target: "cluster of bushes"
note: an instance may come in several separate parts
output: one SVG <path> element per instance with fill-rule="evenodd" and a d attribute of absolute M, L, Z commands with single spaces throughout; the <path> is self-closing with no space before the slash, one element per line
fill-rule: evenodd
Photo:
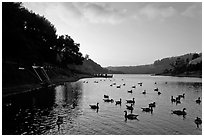
<path fill-rule="evenodd" d="M 29 65 L 36 64 L 41 65 L 47 63 L 58 65 L 62 67 L 66 67 L 68 63 L 69 64 L 82 64 L 84 58 L 80 52 L 79 53 L 79 48 L 80 44 L 74 42 L 74 41 L 71 37 L 67 35 L 63 35 L 59 36 L 56 33 L 56 29 L 53 24 L 52 24 L 44 17 L 27 10 L 22 5 L 22 3 L 4 2 L 2 4 L 2 55 L 3 61 L 12 61 L 16 62 L 20 64 Z"/>

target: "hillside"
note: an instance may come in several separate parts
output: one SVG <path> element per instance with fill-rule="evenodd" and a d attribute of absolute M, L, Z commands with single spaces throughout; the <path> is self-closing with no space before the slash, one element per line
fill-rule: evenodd
<path fill-rule="evenodd" d="M 98 64 L 92 60 L 90 59 L 84 59 L 84 60 L 82 65 L 78 65 L 72 64 L 67 66 L 69 69 L 78 71 L 83 73 L 92 74 L 104 74 L 110 72 L 105 68 L 103 68 Z"/>
<path fill-rule="evenodd" d="M 202 53 L 199 54 L 195 53 L 188 53 L 190 54 L 180 55 L 182 56 L 169 57 L 154 61 L 154 63 L 152 64 L 136 66 L 122 66 L 116 67 L 110 66 L 106 68 L 109 70 L 116 71 L 120 71 L 127 74 L 163 74 L 165 72 L 173 69 L 173 67 L 172 65 L 178 60 L 180 60 L 190 65 L 194 63 L 195 64 L 202 62 Z"/>

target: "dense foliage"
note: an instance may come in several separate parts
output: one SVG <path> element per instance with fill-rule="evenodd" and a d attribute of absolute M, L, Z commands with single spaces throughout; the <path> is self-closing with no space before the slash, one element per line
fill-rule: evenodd
<path fill-rule="evenodd" d="M 190 63 L 192 62 L 199 58 L 202 58 L 202 56 L 196 53 L 193 54 L 191 59 L 187 58 L 186 59 L 178 57 L 174 62 L 170 64 L 172 67 L 171 69 L 167 69 L 163 72 L 166 73 L 172 73 L 170 74 L 175 75 L 183 73 L 189 73 L 193 71 L 202 71 L 202 60 L 198 62 L 194 63 Z"/>
<path fill-rule="evenodd" d="M 66 35 L 58 36 L 56 33 L 56 29 L 46 18 L 34 13 L 29 11 L 23 7 L 21 3 L 3 2 L 2 5 L 2 53 L 3 61 L 7 60 L 29 65 L 34 64 L 39 64 L 47 63 L 56 64 L 64 67 L 68 64 L 82 64 L 83 60 L 84 59 L 82 55 L 79 51 L 79 44 L 74 42 L 74 41 L 70 36 Z"/>

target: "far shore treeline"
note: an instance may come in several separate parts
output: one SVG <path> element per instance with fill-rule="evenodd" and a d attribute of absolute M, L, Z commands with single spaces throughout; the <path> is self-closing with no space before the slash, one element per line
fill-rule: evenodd
<path fill-rule="evenodd" d="M 21 3 L 3 2 L 2 5 L 2 31 L 3 35 L 2 44 L 2 51 L 3 51 L 2 55 L 3 61 L 11 61 L 19 63 L 17 64 L 30 65 L 36 64 L 38 65 L 42 65 L 46 62 L 52 64 L 57 65 L 61 67 L 66 67 L 67 64 L 82 64 L 84 59 L 83 55 L 79 51 L 80 44 L 75 42 L 69 35 L 57 35 L 55 26 L 49 21 L 46 18 L 24 8 Z"/>
<path fill-rule="evenodd" d="M 109 70 L 115 71 L 122 72 L 126 74 L 153 74 L 160 75 L 179 76 L 200 77 L 202 77 L 202 53 L 188 53 L 190 54 L 180 55 L 182 56 L 169 57 L 154 61 L 154 63 L 152 64 L 136 66 L 130 66 L 108 67 L 106 68 Z"/>

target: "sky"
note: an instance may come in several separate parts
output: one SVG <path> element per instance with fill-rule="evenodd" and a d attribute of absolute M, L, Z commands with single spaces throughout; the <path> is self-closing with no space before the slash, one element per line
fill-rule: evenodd
<path fill-rule="evenodd" d="M 22 3 L 27 9 L 45 17 L 56 27 L 58 36 L 67 34 L 72 37 L 75 42 L 80 44 L 80 51 L 84 56 L 88 54 L 90 58 L 99 64 L 103 67 L 112 66 L 132 66 L 150 64 L 159 59 L 186 54 L 187 53 L 202 52 L 202 2 L 131 2 L 94 2 L 27 2 Z"/>

